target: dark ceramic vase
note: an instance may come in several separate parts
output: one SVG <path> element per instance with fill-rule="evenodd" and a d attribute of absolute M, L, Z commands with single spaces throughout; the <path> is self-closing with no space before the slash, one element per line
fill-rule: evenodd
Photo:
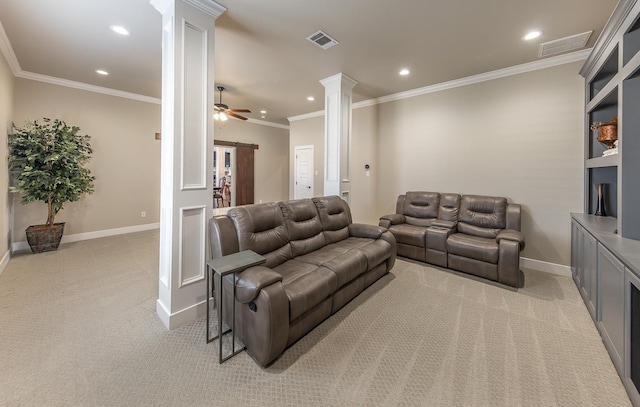
<path fill-rule="evenodd" d="M 600 183 L 598 184 L 597 185 L 597 199 L 596 210 L 594 214 L 597 216 L 607 216 L 604 200 L 604 184 Z"/>

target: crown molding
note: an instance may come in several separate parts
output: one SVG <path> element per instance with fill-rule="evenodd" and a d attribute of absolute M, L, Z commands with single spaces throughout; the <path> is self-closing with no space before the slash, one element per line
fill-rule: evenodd
<path fill-rule="evenodd" d="M 356 80 L 343 73 L 339 73 L 326 78 L 319 81 L 325 88 L 336 85 L 347 87 L 350 89 L 356 86 L 358 83 Z"/>
<path fill-rule="evenodd" d="M 168 10 L 170 5 L 174 3 L 174 0 L 150 0 L 150 4 L 162 15 L 164 15 Z"/>
<path fill-rule="evenodd" d="M 4 56 L 8 63 L 15 77 L 22 70 L 13 49 L 11 44 L 7 36 L 3 26 L 0 21 L 0 50 Z"/>
<path fill-rule="evenodd" d="M 20 78 L 42 82 L 97 93 L 139 101 L 147 103 L 157 104 L 161 104 L 161 99 L 142 95 L 129 92 L 112 89 L 64 79 L 28 72 L 22 71 L 14 75 Z M 249 118 L 248 122 L 258 125 L 273 127 L 288 130 L 291 128 L 287 125 Z"/>
<path fill-rule="evenodd" d="M 325 113 L 324 110 L 319 110 L 321 111 L 317 111 L 299 115 L 293 116 L 287 118 L 289 122 L 293 122 L 296 121 L 309 119 L 311 118 L 324 116 Z M 352 108 L 355 108 L 355 104 L 352 104 Z"/>
<path fill-rule="evenodd" d="M 553 57 L 547 58 L 519 65 L 462 78 L 427 86 L 359 102 L 351 104 L 353 109 L 365 107 L 393 101 L 405 99 L 427 94 L 497 79 L 552 67 L 574 62 L 585 60 L 591 52 L 591 49 L 587 49 Z M 289 122 L 297 121 L 325 115 L 323 110 L 309 113 L 296 116 L 288 117 Z"/>
<path fill-rule="evenodd" d="M 272 122 L 250 118 L 249 119 L 248 117 L 247 122 L 255 124 L 260 125 L 278 128 L 288 130 L 290 129 L 290 126 Z"/>
<path fill-rule="evenodd" d="M 17 77 L 56 85 L 78 89 L 86 91 L 135 100 L 148 103 L 161 104 L 161 99 L 119 90 L 103 87 L 88 84 L 59 78 L 25 71 L 22 71 L 15 75 Z"/>
<path fill-rule="evenodd" d="M 7 61 L 15 77 L 53 84 L 93 92 L 145 102 L 149 103 L 160 104 L 162 99 L 137 94 L 78 82 L 40 74 L 30 72 L 22 70 L 1 22 L 0 23 L 0 50 Z"/>
<path fill-rule="evenodd" d="M 22 70 L 8 38 L 1 23 L 0 24 L 0 50 L 7 61 L 15 77 L 47 83 L 97 93 L 139 101 L 148 103 L 161 104 L 161 99 L 133 93 L 88 84 L 59 78 L 30 72 Z M 249 118 L 248 122 L 259 125 L 274 127 L 287 130 L 291 128 L 287 125 Z M 160 11 L 159 7 L 165 7 L 172 0 L 157 0 L 150 3 Z"/>
<path fill-rule="evenodd" d="M 637 2 L 637 0 L 620 0 L 597 39 L 592 49 L 591 55 L 589 55 L 580 71 L 580 75 L 586 78 L 589 73 L 595 66 L 609 46 L 614 40 L 618 31 L 624 22 L 626 18 Z"/>
<path fill-rule="evenodd" d="M 216 19 L 225 12 L 228 10 L 225 7 L 212 0 L 181 0 L 185 3 L 188 4 L 201 11 L 211 16 Z M 175 4 L 175 0 L 150 0 L 150 4 L 159 12 L 163 15 L 168 11 L 171 5 Z"/>
<path fill-rule="evenodd" d="M 354 104 L 354 107 L 361 107 L 398 100 L 460 87 L 493 80 L 552 67 L 565 64 L 585 60 L 589 54 L 591 50 L 587 49 L 555 57 L 547 58 L 532 62 L 492 71 L 463 78 L 411 90 L 377 98 L 373 104 L 371 101 L 365 101 Z"/>
<path fill-rule="evenodd" d="M 210 0 L 182 0 L 186 3 L 201 11 L 206 13 L 216 19 L 228 9 L 214 1 Z"/>

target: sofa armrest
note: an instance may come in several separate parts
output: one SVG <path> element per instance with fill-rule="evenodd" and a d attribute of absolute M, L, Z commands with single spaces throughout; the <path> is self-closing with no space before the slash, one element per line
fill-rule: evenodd
<path fill-rule="evenodd" d="M 386 229 L 380 226 L 370 225 L 369 224 L 351 223 L 349 226 L 349 235 L 353 237 L 357 237 L 375 239 L 379 239 L 386 230 Z"/>
<path fill-rule="evenodd" d="M 381 226 L 387 228 L 392 225 L 398 224 L 405 223 L 406 219 L 404 215 L 396 213 L 395 214 L 391 214 L 385 215 L 381 217 L 380 218 L 379 226 Z"/>
<path fill-rule="evenodd" d="M 508 203 L 506 211 L 506 229 L 521 231 L 521 204 Z"/>
<path fill-rule="evenodd" d="M 387 262 L 387 270 L 391 270 L 394 266 L 397 255 L 397 244 L 395 236 L 389 231 L 385 231 L 381 236 L 381 240 L 385 241 L 389 243 L 391 247 L 391 254 Z"/>
<path fill-rule="evenodd" d="M 265 366 L 271 363 L 283 352 L 286 347 L 289 334 L 289 301 L 278 273 L 264 266 L 253 266 L 237 274 L 236 287 L 235 308 L 236 316 L 234 333 L 241 339 L 252 358 L 261 366 Z M 233 274 L 228 274 L 223 279 L 224 303 L 221 310 L 223 314 L 223 321 L 231 321 L 233 309 Z M 254 293 L 256 298 L 251 299 Z"/>
<path fill-rule="evenodd" d="M 263 288 L 272 284 L 282 281 L 282 276 L 278 273 L 267 267 L 263 266 L 254 266 L 239 273 L 236 282 L 236 300 L 241 303 L 246 304 L 256 299 Z"/>
<path fill-rule="evenodd" d="M 525 245 L 524 235 L 519 231 L 511 229 L 507 229 L 500 231 L 496 238 L 496 240 L 499 244 L 501 240 L 508 240 L 516 242 L 519 244 L 519 250 L 521 251 L 524 249 Z"/>
<path fill-rule="evenodd" d="M 455 229 L 457 223 L 452 221 L 440 220 L 442 219 L 435 219 L 431 225 L 431 227 L 435 227 L 443 229 Z"/>

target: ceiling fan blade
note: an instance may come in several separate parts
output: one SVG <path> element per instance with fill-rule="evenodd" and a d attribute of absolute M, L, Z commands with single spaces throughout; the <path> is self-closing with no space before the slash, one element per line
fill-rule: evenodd
<path fill-rule="evenodd" d="M 241 120 L 247 120 L 247 118 L 234 113 L 232 111 L 228 111 L 225 113 L 229 116 L 237 118 Z"/>
<path fill-rule="evenodd" d="M 234 112 L 239 112 L 250 113 L 252 112 L 248 109 L 228 109 L 229 111 Z"/>

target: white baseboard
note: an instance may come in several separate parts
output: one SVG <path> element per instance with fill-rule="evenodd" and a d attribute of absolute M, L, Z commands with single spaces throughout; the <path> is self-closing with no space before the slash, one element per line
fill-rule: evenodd
<path fill-rule="evenodd" d="M 98 231 L 82 233 L 70 235 L 64 235 L 61 241 L 61 244 L 93 239 L 118 235 L 157 229 L 160 227 L 160 223 L 152 223 L 148 224 L 127 227 L 110 229 Z M 12 252 L 24 250 L 30 250 L 29 246 L 27 241 L 20 241 L 12 244 Z"/>
<path fill-rule="evenodd" d="M 535 270 L 563 276 L 571 277 L 571 270 L 570 266 L 561 265 L 559 264 L 546 262 L 538 260 L 521 257 L 520 260 L 520 264 L 521 268 L 523 268 Z"/>
<path fill-rule="evenodd" d="M 206 314 L 206 301 L 202 301 L 172 314 L 170 312 L 165 306 L 159 298 L 157 302 L 156 312 L 163 323 L 170 331 L 183 325 L 194 321 Z"/>
<path fill-rule="evenodd" d="M 8 250 L 7 251 L 4 255 L 0 261 L 0 274 L 1 274 L 8 263 L 10 259 L 11 255 L 10 257 L 11 252 L 12 251 Z"/>

